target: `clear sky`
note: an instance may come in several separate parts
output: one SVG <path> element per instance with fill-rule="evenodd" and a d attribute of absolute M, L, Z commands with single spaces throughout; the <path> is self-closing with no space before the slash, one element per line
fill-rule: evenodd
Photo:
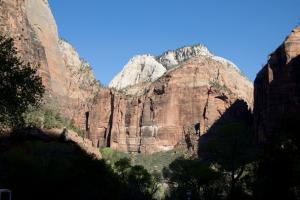
<path fill-rule="evenodd" d="M 267 56 L 278 46 L 296 25 L 300 23 L 300 0 L 49 0 L 54 15 L 58 26 L 60 36 L 68 40 L 77 49 L 81 56 L 92 65 L 97 79 L 106 85 L 118 73 L 132 56 L 139 54 L 147 54 L 158 55 L 167 50 L 198 43 L 204 44 L 213 53 L 233 61 L 247 75 L 250 80 L 254 80 L 256 74 L 267 60 Z"/>

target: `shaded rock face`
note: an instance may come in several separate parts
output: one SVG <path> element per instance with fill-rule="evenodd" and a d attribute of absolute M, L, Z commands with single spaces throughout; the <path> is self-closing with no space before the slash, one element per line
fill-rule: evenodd
<path fill-rule="evenodd" d="M 34 66 L 39 66 L 39 72 L 47 89 L 45 97 L 46 106 L 57 110 L 66 117 L 73 119 L 81 127 L 85 127 L 82 116 L 91 105 L 99 87 L 88 64 L 80 59 L 78 54 L 72 46 L 66 42 L 59 39 L 56 23 L 49 7 L 47 0 L 2 0 L 0 3 L 0 29 L 1 33 L 13 38 L 21 58 L 26 62 L 30 63 Z"/>
<path fill-rule="evenodd" d="M 286 126 L 291 123 L 290 119 L 299 119 L 300 107 L 300 28 L 298 25 L 286 39 L 281 46 L 278 47 L 270 56 L 268 62 L 257 75 L 254 85 L 255 86 L 254 95 L 254 119 L 255 129 L 257 136 L 260 141 L 264 141 L 275 135 L 277 135 L 285 132 Z M 298 125 L 290 128 L 297 128 Z"/>
<path fill-rule="evenodd" d="M 147 86 L 144 94 L 137 96 L 126 96 L 112 90 L 102 90 L 92 110 L 90 117 L 90 138 L 95 145 L 104 146 L 108 146 L 120 151 L 150 153 L 172 149 L 176 146 L 184 143 L 185 135 L 192 130 L 196 140 L 200 135 L 205 134 L 208 130 L 236 100 L 241 99 L 245 100 L 250 108 L 252 104 L 252 94 L 253 90 L 252 83 L 242 76 L 237 69 L 209 57 L 200 55 L 189 59 L 179 66 L 169 71 L 157 80 Z"/>

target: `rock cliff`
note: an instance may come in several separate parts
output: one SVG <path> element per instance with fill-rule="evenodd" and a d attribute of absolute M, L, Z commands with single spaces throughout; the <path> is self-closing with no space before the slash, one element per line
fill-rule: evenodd
<path fill-rule="evenodd" d="M 113 88 L 120 89 L 122 89 L 139 83 L 148 82 L 152 82 L 163 75 L 166 71 L 166 70 L 163 66 L 163 65 L 156 61 L 156 60 L 153 56 L 147 55 L 138 55 L 133 58 L 126 64 L 121 72 L 110 82 L 109 86 Z"/>
<path fill-rule="evenodd" d="M 186 136 L 192 134 L 193 140 L 197 140 L 201 134 L 205 134 L 222 115 L 237 101 L 241 99 L 247 102 L 248 106 L 252 108 L 252 83 L 244 77 L 235 65 L 225 59 L 216 56 L 209 52 L 206 47 L 199 45 L 183 47 L 174 51 L 169 51 L 157 57 L 147 55 L 137 56 L 131 59 L 119 75 L 112 81 L 111 86 L 120 89 L 126 88 L 125 92 L 119 92 L 114 89 L 102 88 L 96 80 L 88 63 L 81 59 L 74 47 L 64 40 L 59 39 L 56 23 L 46 0 L 1 0 L 0 5 L 0 31 L 14 38 L 20 54 L 24 61 L 40 66 L 39 72 L 47 89 L 47 93 L 45 98 L 46 106 L 51 106 L 70 119 L 74 120 L 77 126 L 88 133 L 88 137 L 92 142 L 94 146 L 107 146 L 120 151 L 150 153 L 172 149 L 177 145 L 185 143 Z"/>
<path fill-rule="evenodd" d="M 90 138 L 95 145 L 104 146 L 108 146 L 120 151 L 131 152 L 153 153 L 159 151 L 169 150 L 180 144 L 185 142 L 186 135 L 191 133 L 196 141 L 200 135 L 205 134 L 230 106 L 240 99 L 245 100 L 250 108 L 252 105 L 252 100 L 253 87 L 251 82 L 241 74 L 239 70 L 234 66 L 211 56 L 197 54 L 183 61 L 174 68 L 168 71 L 162 76 L 153 82 L 144 85 L 142 94 L 134 95 L 122 94 L 113 90 L 102 90 L 93 107 L 90 117 Z"/>
<path fill-rule="evenodd" d="M 177 67 L 185 61 L 191 58 L 199 56 L 203 56 L 220 62 L 224 64 L 232 67 L 239 71 L 237 66 L 231 62 L 223 58 L 216 56 L 209 51 L 205 46 L 199 44 L 197 45 L 187 46 L 174 50 L 170 50 L 165 52 L 161 55 L 156 57 L 149 55 L 139 55 L 134 57 L 126 64 L 121 72 L 115 76 L 113 80 L 110 82 L 109 87 L 123 90 L 129 94 L 138 94 L 140 90 L 137 88 L 144 89 L 143 85 L 146 83 L 152 82 L 156 80 L 164 74 L 165 72 Z M 134 87 L 134 90 L 128 86 L 135 86 L 138 84 L 143 87 Z"/>
<path fill-rule="evenodd" d="M 34 66 L 39 66 L 39 74 L 43 77 L 43 82 L 47 89 L 45 97 L 45 106 L 50 107 L 59 111 L 66 117 L 70 119 L 74 119 L 78 126 L 85 127 L 82 116 L 91 105 L 99 87 L 98 83 L 95 79 L 89 65 L 81 59 L 75 49 L 68 43 L 59 39 L 56 23 L 53 16 L 47 0 L 2 0 L 0 3 L 0 32 L 15 39 L 15 44 L 22 59 Z"/>
<path fill-rule="evenodd" d="M 254 93 L 254 116 L 256 133 L 260 141 L 264 141 L 275 135 L 277 135 L 287 131 L 287 127 L 296 129 L 299 124 L 292 124 L 292 120 L 299 119 L 300 105 L 300 30 L 300 26 L 297 26 L 279 47 L 270 55 L 267 63 L 257 75 L 254 85 L 255 88 Z"/>

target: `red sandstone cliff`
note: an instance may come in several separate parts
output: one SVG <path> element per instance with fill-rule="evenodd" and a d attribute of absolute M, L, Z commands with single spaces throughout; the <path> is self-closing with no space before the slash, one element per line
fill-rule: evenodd
<path fill-rule="evenodd" d="M 14 38 L 20 54 L 24 61 L 40 66 L 39 72 L 47 89 L 46 100 L 47 106 L 53 107 L 69 118 L 74 119 L 77 125 L 89 133 L 88 137 L 92 140 L 95 146 L 109 146 L 117 150 L 128 152 L 138 152 L 149 153 L 171 149 L 183 142 L 187 134 L 192 134 L 195 141 L 201 135 L 206 133 L 231 105 L 238 99 L 244 99 L 252 108 L 252 83 L 245 78 L 233 65 L 221 58 L 205 53 L 193 54 L 193 49 L 198 49 L 196 46 L 192 48 L 182 48 L 178 54 L 172 51 L 156 59 L 161 62 L 167 64 L 168 72 L 153 82 L 139 83 L 130 87 L 125 94 L 110 89 L 100 88 L 88 64 L 80 58 L 75 49 L 65 41 L 59 39 L 56 23 L 46 0 L 1 0 L 0 5 L 0 31 Z M 185 54 L 191 55 L 187 59 Z M 179 60 L 170 59 L 174 57 Z M 150 63 L 154 62 L 154 57 Z"/>
<path fill-rule="evenodd" d="M 254 99 L 254 118 L 255 129 L 259 140 L 263 141 L 274 135 L 284 132 L 287 124 L 290 118 L 294 119 L 298 117 L 300 112 L 300 37 L 300 26 L 297 26 L 285 40 L 282 45 L 277 48 L 270 56 L 268 62 L 257 75 L 254 85 L 255 86 Z M 292 128 L 297 128 L 296 126 Z"/>
<path fill-rule="evenodd" d="M 234 102 L 239 99 L 245 100 L 251 108 L 252 104 L 252 83 L 245 78 L 238 70 L 219 61 L 202 55 L 191 58 L 174 69 L 171 70 L 154 82 L 143 87 L 144 94 L 137 96 L 123 95 L 112 90 L 102 90 L 90 114 L 90 137 L 95 145 L 108 146 L 120 151 L 150 153 L 167 150 L 171 149 L 185 140 L 185 135 L 191 133 L 196 140 L 201 135 L 206 133 L 211 127 Z"/>
<path fill-rule="evenodd" d="M 78 126 L 84 128 L 82 116 L 88 108 L 92 105 L 94 97 L 97 96 L 99 85 L 94 76 L 88 64 L 80 59 L 78 54 L 74 48 L 65 41 L 60 40 L 59 37 L 56 24 L 47 0 L 2 0 L 0 3 L 0 32 L 10 37 L 14 38 L 15 44 L 23 61 L 31 63 L 34 67 L 39 65 L 39 72 L 42 77 L 47 90 L 45 97 L 46 106 L 57 110 L 70 119 L 74 119 Z"/>

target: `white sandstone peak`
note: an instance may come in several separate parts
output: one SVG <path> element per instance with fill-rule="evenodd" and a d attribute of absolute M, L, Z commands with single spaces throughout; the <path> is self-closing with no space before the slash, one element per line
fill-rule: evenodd
<path fill-rule="evenodd" d="M 171 50 L 167 51 L 160 56 L 159 55 L 156 59 L 168 69 L 170 69 L 179 64 L 193 57 L 199 56 L 200 55 L 204 56 L 208 56 L 212 55 L 207 48 L 203 45 L 199 44 L 199 45 L 186 46 L 175 50 Z"/>
<path fill-rule="evenodd" d="M 230 61 L 221 57 L 216 56 L 209 51 L 208 48 L 200 44 L 195 45 L 187 46 L 173 50 L 166 51 L 162 55 L 155 57 L 148 54 L 146 55 L 139 55 L 135 56 L 126 64 L 121 72 L 115 76 L 113 80 L 110 82 L 109 87 L 118 89 L 122 89 L 139 83 L 146 82 L 152 82 L 160 77 L 167 71 L 171 69 L 192 58 L 200 56 L 209 58 L 217 61 L 223 64 L 224 66 L 231 67 L 240 72 L 240 71 L 236 65 Z"/>
<path fill-rule="evenodd" d="M 163 75 L 166 71 L 165 67 L 163 65 L 156 61 L 156 60 L 153 56 L 149 55 L 139 55 L 134 57 L 124 66 L 124 67 L 122 71 L 110 82 L 109 87 L 120 89 L 143 82 L 152 82 Z"/>

